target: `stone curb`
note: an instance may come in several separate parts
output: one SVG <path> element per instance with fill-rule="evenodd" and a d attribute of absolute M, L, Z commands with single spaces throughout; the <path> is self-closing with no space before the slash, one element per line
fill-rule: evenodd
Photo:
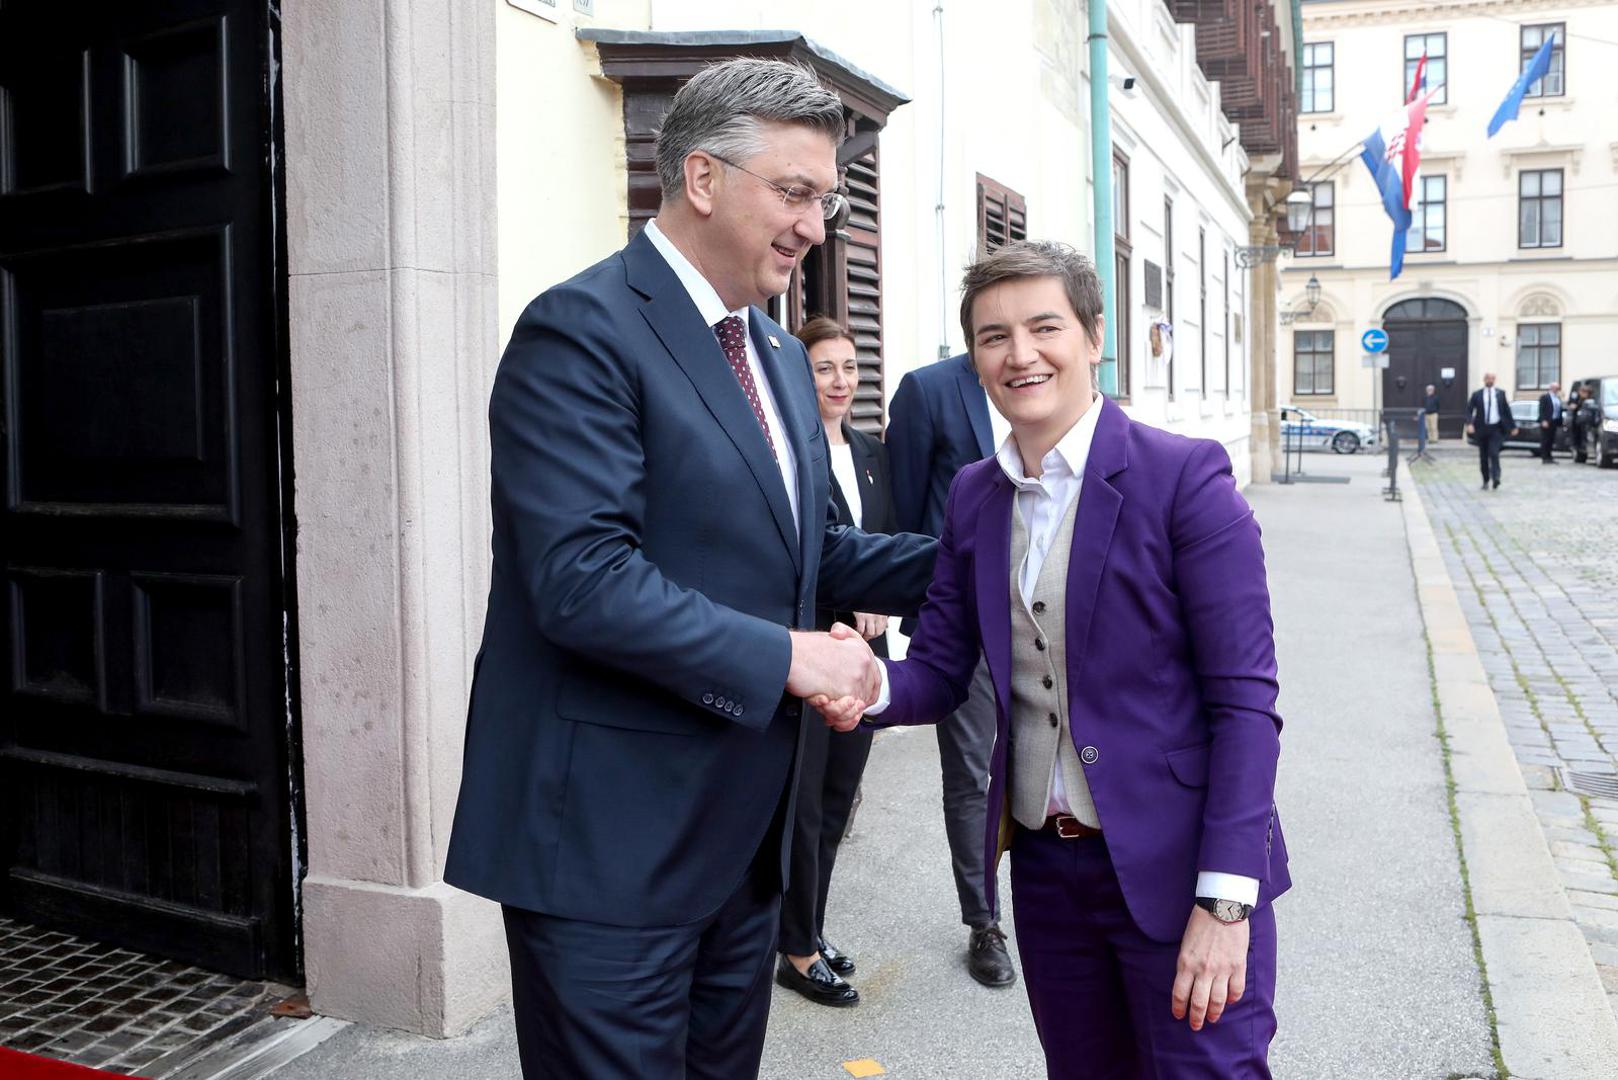
<path fill-rule="evenodd" d="M 1535 811 L 1417 486 L 1402 486 L 1406 535 L 1421 611 L 1431 649 L 1438 697 L 1448 735 L 1460 833 L 1502 1056 L 1514 1080 L 1610 1080 L 1618 1053 L 1618 1026 L 1585 939 L 1573 915 Z"/>

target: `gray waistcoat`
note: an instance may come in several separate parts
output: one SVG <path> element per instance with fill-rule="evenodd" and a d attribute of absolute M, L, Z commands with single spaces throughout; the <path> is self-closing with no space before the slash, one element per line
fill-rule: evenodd
<path fill-rule="evenodd" d="M 1027 828 L 1039 829 L 1046 819 L 1055 768 L 1061 768 L 1066 798 L 1074 816 L 1086 825 L 1101 826 L 1069 728 L 1065 627 L 1065 605 L 1070 551 L 1079 498 L 1072 499 L 1042 564 L 1030 602 L 1038 615 L 1023 601 L 1020 580 L 1029 545 L 1029 532 L 1013 499 L 1010 568 L 1012 652 L 1009 784 L 1012 817 Z"/>

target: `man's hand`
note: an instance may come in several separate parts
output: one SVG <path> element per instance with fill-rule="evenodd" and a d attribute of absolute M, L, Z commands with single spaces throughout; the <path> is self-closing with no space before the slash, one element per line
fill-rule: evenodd
<path fill-rule="evenodd" d="M 1201 1031 L 1205 1018 L 1208 1023 L 1217 1022 L 1227 1006 L 1238 1002 L 1245 991 L 1245 977 L 1250 928 L 1248 920 L 1226 925 L 1198 906 L 1193 908 L 1183 939 L 1172 994 L 1172 1014 L 1177 1021 L 1188 1018 L 1192 1031 Z"/>
<path fill-rule="evenodd" d="M 887 615 L 859 612 L 854 612 L 854 628 L 863 639 L 870 640 L 885 632 L 889 621 Z"/>
<path fill-rule="evenodd" d="M 1550 421 L 1541 421 L 1539 425 L 1543 428 L 1548 429 L 1552 426 L 1551 425 Z"/>
<path fill-rule="evenodd" d="M 830 633 L 793 631 L 791 635 L 792 653 L 786 688 L 789 693 L 806 698 L 810 705 L 824 711 L 827 703 L 840 703 L 837 713 L 840 719 L 853 711 L 854 719 L 844 730 L 850 729 L 880 692 L 881 677 L 874 654 L 859 633 L 844 624 L 835 623 Z"/>
<path fill-rule="evenodd" d="M 1465 424 L 1465 430 L 1467 434 L 1474 434 L 1474 426 L 1470 423 Z"/>
<path fill-rule="evenodd" d="M 1518 437 L 1520 429 L 1516 428 L 1512 428 L 1509 434 L 1513 437 Z"/>

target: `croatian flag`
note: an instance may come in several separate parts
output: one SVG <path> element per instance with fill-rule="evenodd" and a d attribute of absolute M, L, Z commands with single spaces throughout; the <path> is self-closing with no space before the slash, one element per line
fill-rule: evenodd
<path fill-rule="evenodd" d="M 1426 88 L 1426 79 L 1425 70 L 1428 58 L 1425 51 L 1419 60 L 1413 76 L 1412 83 L 1406 98 L 1406 104 L 1414 102 L 1421 91 Z"/>
<path fill-rule="evenodd" d="M 1507 122 L 1517 120 L 1520 107 L 1528 87 L 1547 73 L 1551 65 L 1553 48 L 1557 35 L 1547 34 L 1546 38 L 1528 66 L 1513 85 L 1491 119 L 1486 134 L 1491 138 Z"/>
<path fill-rule="evenodd" d="M 1390 280 L 1397 278 L 1402 270 L 1407 231 L 1411 223 L 1410 200 L 1419 166 L 1421 133 L 1428 103 L 1437 89 L 1424 93 L 1386 121 L 1364 141 L 1361 158 L 1371 173 L 1394 229 L 1390 263 Z"/>

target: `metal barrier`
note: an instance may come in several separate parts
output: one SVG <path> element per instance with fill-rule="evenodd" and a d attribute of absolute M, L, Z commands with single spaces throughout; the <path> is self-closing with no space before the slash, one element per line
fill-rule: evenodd
<path fill-rule="evenodd" d="M 1383 492 L 1387 501 L 1399 502 L 1403 499 L 1398 486 L 1401 438 L 1406 437 L 1415 439 L 1419 448 L 1411 458 L 1412 463 L 1418 457 L 1426 457 L 1425 450 L 1426 440 L 1425 417 L 1420 411 L 1404 408 L 1383 410 L 1380 420 L 1386 442 L 1387 466 L 1383 475 L 1389 481 Z"/>

